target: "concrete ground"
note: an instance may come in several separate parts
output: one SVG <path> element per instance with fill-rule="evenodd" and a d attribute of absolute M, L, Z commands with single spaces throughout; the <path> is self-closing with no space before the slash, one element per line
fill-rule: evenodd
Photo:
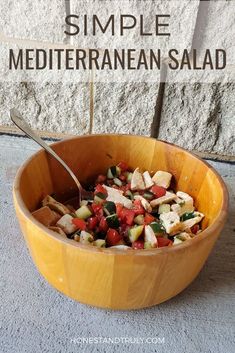
<path fill-rule="evenodd" d="M 223 177 L 228 187 L 230 196 L 230 208 L 228 221 L 214 249 L 202 271 L 194 282 L 180 294 L 167 302 L 152 308 L 137 311 L 125 312 L 116 312 L 89 307 L 78 303 L 64 296 L 51 287 L 38 272 L 32 262 L 16 219 L 12 202 L 12 184 L 17 168 L 38 148 L 33 142 L 25 138 L 1 135 L 0 140 L 0 218 L 1 222 L 0 251 L 0 353 L 69 352 L 168 352 L 174 353 L 183 352 L 214 352 L 231 353 L 235 351 L 234 331 L 235 323 L 235 200 L 235 165 L 217 162 L 210 162 Z M 94 343 L 96 336 L 98 341 L 102 339 L 102 343 Z M 142 339 L 148 338 L 143 345 Z M 93 342 L 87 343 L 89 337 Z"/>

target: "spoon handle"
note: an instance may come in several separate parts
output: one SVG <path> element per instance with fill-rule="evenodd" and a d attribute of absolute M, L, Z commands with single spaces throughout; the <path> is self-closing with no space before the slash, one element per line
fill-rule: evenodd
<path fill-rule="evenodd" d="M 57 155 L 53 149 L 49 146 L 37 135 L 35 133 L 30 127 L 26 121 L 24 120 L 19 111 L 15 109 L 11 109 L 10 112 L 11 119 L 16 126 L 21 130 L 29 137 L 31 138 L 42 147 L 60 163 L 70 175 L 73 179 L 79 190 L 79 203 L 80 205 L 81 199 L 82 187 L 76 176 L 63 160 Z"/>

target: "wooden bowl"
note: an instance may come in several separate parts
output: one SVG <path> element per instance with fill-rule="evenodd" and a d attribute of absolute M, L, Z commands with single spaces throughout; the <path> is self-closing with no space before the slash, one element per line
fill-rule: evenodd
<path fill-rule="evenodd" d="M 205 214 L 202 233 L 194 238 L 177 246 L 146 250 L 128 250 L 104 249 L 83 245 L 72 240 L 62 238 L 59 234 L 51 231 L 34 219 L 30 212 L 35 210 L 45 195 L 55 193 L 62 195 L 64 191 L 74 189 L 73 181 L 54 159 L 49 156 L 42 150 L 32 156 L 20 169 L 17 174 L 14 185 L 14 200 L 17 216 L 32 257 L 41 274 L 46 278 L 48 282 L 61 292 L 82 303 L 104 308 L 119 309 L 134 309 L 152 306 L 174 297 L 193 281 L 203 266 L 214 245 L 216 240 L 224 225 L 226 219 L 228 203 L 228 196 L 226 187 L 223 181 L 216 171 L 208 164 L 185 150 L 169 143 L 141 136 L 119 135 L 93 135 L 73 138 L 53 144 L 53 148 L 66 162 L 84 184 L 99 173 L 103 173 L 110 165 L 114 165 L 123 160 L 127 162 L 131 168 L 139 167 L 143 170 L 155 171 L 160 169 L 168 171 L 175 176 L 175 188 L 187 192 L 194 197 L 197 209 Z"/>

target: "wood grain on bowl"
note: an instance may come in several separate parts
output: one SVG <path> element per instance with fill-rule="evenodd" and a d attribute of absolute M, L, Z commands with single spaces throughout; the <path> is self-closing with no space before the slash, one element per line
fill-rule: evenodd
<path fill-rule="evenodd" d="M 147 250 L 130 250 L 102 249 L 87 245 L 83 245 L 67 239 L 45 227 L 34 219 L 30 212 L 35 210 L 45 195 L 54 193 L 61 195 L 67 190 L 75 190 L 73 182 L 60 165 L 43 151 L 36 153 L 22 166 L 16 177 L 14 185 L 14 200 L 16 212 L 24 235 L 34 261 L 40 272 L 55 288 L 74 299 L 87 304 L 105 308 L 120 309 L 134 309 L 151 306 L 165 301 L 179 293 L 192 282 L 203 266 L 226 220 L 228 201 L 227 191 L 224 182 L 211 166 L 179 147 L 146 137 L 126 135 L 93 135 L 68 139 L 54 144 L 53 148 L 65 161 L 76 174 L 81 182 L 85 185 L 95 176 L 105 171 L 110 165 L 114 165 L 124 159 L 133 170 L 138 166 L 143 170 L 164 170 L 173 174 L 175 178 L 175 187 L 192 195 L 198 209 L 205 214 L 202 233 L 194 238 L 178 246 Z"/>

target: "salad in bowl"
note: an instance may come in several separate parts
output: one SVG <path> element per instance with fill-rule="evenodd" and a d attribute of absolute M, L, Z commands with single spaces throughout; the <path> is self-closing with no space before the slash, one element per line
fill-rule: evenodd
<path fill-rule="evenodd" d="M 160 170 L 153 172 L 145 171 L 141 172 L 139 168 L 131 170 L 125 162 L 121 162 L 117 165 L 108 168 L 107 173 L 98 175 L 94 184 L 90 188 L 94 193 L 92 200 L 83 200 L 78 208 L 73 202 L 62 204 L 49 195 L 43 199 L 41 207 L 32 213 L 35 218 L 49 228 L 62 236 L 84 244 L 100 247 L 109 247 L 123 249 L 146 249 L 177 245 L 199 235 L 201 231 L 201 222 L 204 216 L 200 211 L 196 210 L 193 198 L 188 194 L 182 191 L 175 192 L 171 186 L 173 177 L 171 173 Z"/>

